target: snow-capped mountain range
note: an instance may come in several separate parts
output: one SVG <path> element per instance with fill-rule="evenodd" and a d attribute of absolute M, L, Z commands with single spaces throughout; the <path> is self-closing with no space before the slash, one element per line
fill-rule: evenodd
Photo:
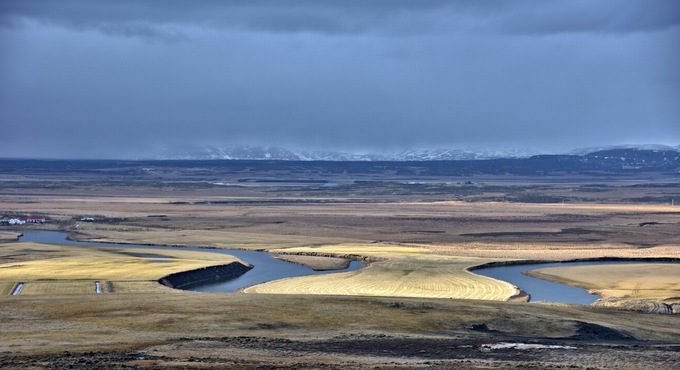
<path fill-rule="evenodd" d="M 492 149 L 417 149 L 385 153 L 365 153 L 361 154 L 325 151 L 293 150 L 276 147 L 243 146 L 222 148 L 214 146 L 197 147 L 169 150 L 153 157 L 161 159 L 176 159 L 199 160 L 219 159 L 224 160 L 280 160 L 303 161 L 414 161 L 471 160 L 503 158 L 525 158 L 535 154 L 527 151 Z"/>
<path fill-rule="evenodd" d="M 416 149 L 387 153 L 367 153 L 363 154 L 322 151 L 293 150 L 276 147 L 240 146 L 223 148 L 215 146 L 197 146 L 189 147 L 168 149 L 159 154 L 151 156 L 155 159 L 190 160 L 275 160 L 298 161 L 438 161 L 461 160 L 476 160 L 510 158 L 527 158 L 538 155 L 545 155 L 547 154 L 528 150 L 478 148 L 472 149 Z M 646 151 L 653 152 L 680 152 L 680 146 L 675 147 L 662 145 L 623 145 L 603 147 L 579 149 L 560 154 L 575 156 L 586 156 L 592 153 L 606 152 L 616 150 Z M 558 153 L 550 153 L 546 155 L 554 155 Z"/>

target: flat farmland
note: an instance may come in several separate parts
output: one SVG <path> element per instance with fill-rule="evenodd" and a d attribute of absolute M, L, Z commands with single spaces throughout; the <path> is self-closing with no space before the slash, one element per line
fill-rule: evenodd
<path fill-rule="evenodd" d="M 35 282 L 25 283 L 21 291 L 21 295 L 79 295 L 96 294 L 96 288 L 95 281 L 66 281 L 64 282 Z"/>

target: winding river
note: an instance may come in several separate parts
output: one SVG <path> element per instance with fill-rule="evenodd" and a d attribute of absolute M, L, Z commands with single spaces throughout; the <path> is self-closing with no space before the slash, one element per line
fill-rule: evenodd
<path fill-rule="evenodd" d="M 473 273 L 508 282 L 518 287 L 530 295 L 532 302 L 543 301 L 567 303 L 590 304 L 597 300 L 601 296 L 591 294 L 585 289 L 535 278 L 524 274 L 522 272 L 541 268 L 583 265 L 625 264 L 634 264 L 647 263 L 643 261 L 590 261 L 582 262 L 534 263 L 474 268 Z M 233 292 L 240 288 L 262 283 L 268 281 L 291 277 L 338 272 L 354 271 L 364 266 L 362 262 L 352 261 L 347 269 L 327 271 L 315 271 L 307 267 L 279 260 L 269 253 L 265 252 L 238 250 L 194 248 L 188 247 L 187 250 L 226 254 L 235 256 L 253 265 L 253 269 L 238 277 L 225 280 L 197 284 L 182 289 L 200 292 Z M 80 242 L 67 239 L 67 234 L 63 232 L 27 230 L 19 240 L 50 244 L 61 244 L 106 247 L 117 247 L 151 249 L 173 249 L 177 247 L 128 244 L 104 243 L 100 242 Z"/>
<path fill-rule="evenodd" d="M 634 259 L 613 258 L 609 260 L 579 261 L 555 262 L 544 263 L 538 262 L 491 266 L 482 266 L 472 269 L 473 273 L 508 282 L 529 294 L 531 302 L 547 302 L 572 303 L 588 305 L 593 303 L 602 296 L 589 293 L 587 289 L 532 277 L 524 274 L 524 272 L 543 268 L 592 265 L 623 265 L 657 263 L 679 263 L 677 259 L 661 258 Z"/>
<path fill-rule="evenodd" d="M 472 270 L 473 273 L 508 282 L 521 289 L 529 295 L 531 302 L 545 301 L 549 302 L 570 303 L 574 303 L 587 305 L 591 304 L 602 297 L 598 295 L 589 293 L 586 289 L 536 278 L 523 274 L 526 271 L 552 267 L 558 267 L 588 265 L 620 264 L 625 263 L 642 263 L 640 262 L 627 262 L 592 261 L 588 262 L 568 262 L 503 265 L 498 266 L 477 268 Z"/>
<path fill-rule="evenodd" d="M 308 267 L 279 260 L 269 253 L 264 252 L 240 250 L 195 248 L 188 247 L 181 249 L 186 250 L 225 254 L 237 257 L 253 265 L 253 269 L 238 277 L 226 280 L 221 280 L 184 287 L 183 289 L 200 292 L 233 292 L 240 288 L 258 284 L 268 281 L 291 277 L 339 272 L 353 271 L 363 267 L 364 262 L 352 261 L 348 268 L 341 270 L 315 271 Z M 23 235 L 19 240 L 47 244 L 58 244 L 105 247 L 116 247 L 150 249 L 178 249 L 175 247 L 131 244 L 125 244 L 94 242 L 81 242 L 67 239 L 68 234 L 63 232 L 31 230 L 23 231 Z"/>

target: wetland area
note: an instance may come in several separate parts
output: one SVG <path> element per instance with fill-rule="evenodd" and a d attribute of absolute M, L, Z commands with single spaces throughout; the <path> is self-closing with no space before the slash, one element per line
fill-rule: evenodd
<path fill-rule="evenodd" d="M 232 277 L 222 277 L 218 275 L 209 280 L 188 284 L 181 289 L 199 292 L 232 292 L 253 285 L 273 280 L 299 276 L 330 273 L 334 271 L 353 271 L 362 267 L 362 261 L 348 261 L 347 267 L 330 270 L 322 270 L 278 259 L 276 255 L 265 252 L 230 249 L 214 249 L 208 250 L 199 248 L 183 247 L 183 250 L 224 254 L 236 257 L 251 265 L 251 269 L 238 276 Z M 19 241 L 46 244 L 52 244 L 73 245 L 95 247 L 118 247 L 157 251 L 170 249 L 174 247 L 148 245 L 87 242 L 74 241 L 69 238 L 67 233 L 51 231 L 28 230 L 21 233 Z M 133 253 L 139 257 L 146 257 L 157 263 L 164 263 L 168 257 L 154 253 Z"/>
<path fill-rule="evenodd" d="M 583 288 L 533 277 L 525 272 L 540 269 L 556 267 L 591 266 L 614 265 L 623 264 L 648 265 L 652 263 L 665 262 L 665 265 L 673 266 L 678 261 L 651 259 L 644 261 L 623 260 L 615 261 L 572 261 L 545 263 L 508 264 L 492 266 L 476 266 L 471 269 L 474 273 L 511 283 L 528 295 L 531 301 L 582 304 L 591 304 L 602 297 Z M 365 265 L 359 261 L 347 261 L 346 267 L 334 269 L 318 269 L 279 259 L 280 255 L 276 255 L 263 251 L 252 251 L 229 249 L 214 249 L 209 252 L 235 256 L 253 267 L 237 276 L 227 276 L 213 275 L 211 279 L 186 284 L 180 289 L 198 292 L 234 292 L 247 287 L 269 281 L 300 276 L 354 271 Z M 173 248 L 165 246 L 87 242 L 73 241 L 67 233 L 52 231 L 28 230 L 20 234 L 19 241 L 47 244 L 59 244 L 98 247 L 151 249 L 155 251 Z M 153 253 L 134 253 L 135 256 L 150 258 L 152 262 L 161 263 L 167 262 L 163 258 L 173 258 Z M 184 250 L 205 251 L 204 249 L 185 247 Z M 96 283 L 96 292 L 101 293 L 99 283 Z M 18 292 L 23 288 L 23 284 L 17 288 Z"/>
<path fill-rule="evenodd" d="M 671 368 L 680 361 L 680 277 L 675 262 L 680 256 L 680 208 L 665 200 L 680 197 L 676 173 L 559 173 L 539 176 L 458 173 L 439 162 L 435 171 L 422 164 L 355 164 L 219 162 L 76 162 L 71 163 L 4 161 L 0 178 L 0 216 L 9 219 L 45 219 L 45 223 L 0 226 L 0 331 L 0 368 L 119 368 L 128 366 L 155 368 L 482 368 L 505 367 L 544 368 Z M 599 294 L 583 304 L 559 303 L 531 292 L 531 300 L 514 286 L 530 291 L 530 286 L 486 277 L 474 266 L 586 259 L 630 259 L 644 262 L 551 267 L 530 264 L 530 274 Z M 240 266 L 248 280 L 184 290 L 165 287 L 157 282 L 171 274 L 212 269 L 216 266 Z"/>

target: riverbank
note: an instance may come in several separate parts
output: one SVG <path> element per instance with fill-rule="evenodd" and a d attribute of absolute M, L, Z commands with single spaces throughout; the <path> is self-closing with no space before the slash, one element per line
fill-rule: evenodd
<path fill-rule="evenodd" d="M 0 231 L 0 243 L 14 241 L 18 240 L 22 233 L 18 232 L 2 231 Z"/>
<path fill-rule="evenodd" d="M 165 286 L 202 292 L 234 292 L 244 287 L 255 285 L 268 281 L 297 276 L 323 274 L 339 270 L 322 269 L 314 270 L 300 264 L 296 264 L 277 259 L 271 253 L 244 250 L 208 249 L 185 246 L 181 248 L 143 244 L 112 243 L 88 241 L 84 242 L 73 240 L 64 232 L 40 230 L 28 230 L 17 246 L 12 244 L 6 251 L 15 250 L 6 257 L 8 262 L 16 262 L 20 260 L 40 260 L 54 258 L 59 250 L 69 251 L 63 257 L 71 254 L 86 255 L 92 250 L 94 254 L 110 252 L 102 261 L 121 256 L 143 258 L 139 260 L 125 260 L 122 264 L 124 270 L 125 263 L 145 263 L 150 264 L 144 271 L 166 271 L 153 280 L 165 279 Z M 344 272 L 354 271 L 363 267 L 362 262 L 340 258 Z M 173 264 L 183 262 L 177 258 L 198 259 L 212 262 L 197 264 L 193 261 L 185 265 L 180 271 L 169 269 Z M 226 267 L 216 262 L 222 260 L 229 262 L 239 262 L 255 271 L 245 275 L 246 270 L 236 265 Z M 93 276 L 88 277 L 81 274 L 81 279 L 99 279 L 98 271 L 92 271 Z M 73 272 L 88 268 L 85 260 L 83 266 L 74 266 Z M 10 273 L 18 271 L 0 270 L 0 278 L 4 272 Z M 13 286 L 14 282 L 10 281 L 4 287 Z M 333 262 L 338 258 L 328 258 Z M 77 264 L 79 260 L 70 261 Z M 3 256 L 0 252 L 0 262 Z"/>
<path fill-rule="evenodd" d="M 555 263 L 563 263 L 594 262 L 680 262 L 680 258 L 670 257 L 591 257 L 586 258 L 554 259 L 536 260 L 538 259 L 528 260 L 516 260 L 494 261 L 470 267 L 467 271 L 473 271 L 492 267 L 509 266 L 525 265 L 529 266 L 538 264 Z"/>
<path fill-rule="evenodd" d="M 68 241 L 62 244 L 23 241 L 0 243 L 0 294 L 16 296 L 37 295 L 43 296 L 56 295 L 125 294 L 131 292 L 155 292 L 168 289 L 157 283 L 159 279 L 170 276 L 170 281 L 176 286 L 183 286 L 186 282 L 180 277 L 172 278 L 173 274 L 189 271 L 200 271 L 192 276 L 199 280 L 204 279 L 209 275 L 216 276 L 233 274 L 249 269 L 238 258 L 225 254 L 170 248 L 136 248 L 132 246 L 114 246 L 98 247 L 94 245 L 72 244 Z M 53 232 L 31 230 L 24 233 L 29 241 L 33 235 L 57 237 L 63 239 L 64 234 Z M 97 283 L 103 284 L 110 289 L 96 290 Z M 23 286 L 19 292 L 14 289 L 20 282 Z"/>
<path fill-rule="evenodd" d="M 289 254 L 277 254 L 274 258 L 280 260 L 297 264 L 308 267 L 316 271 L 321 271 L 342 270 L 349 267 L 351 260 L 344 258 L 303 255 Z"/>
<path fill-rule="evenodd" d="M 190 286 L 208 282 L 212 282 L 237 277 L 242 275 L 252 269 L 252 265 L 239 262 L 234 262 L 224 265 L 203 267 L 198 269 L 179 272 L 162 277 L 157 281 L 161 284 L 176 289 L 183 289 Z"/>
<path fill-rule="evenodd" d="M 643 312 L 667 314 L 680 314 L 680 265 L 676 263 L 639 263 L 584 266 L 573 266 L 567 265 L 560 267 L 545 268 L 527 271 L 527 275 L 537 278 L 583 288 L 602 296 L 593 304 L 605 307 L 618 307 Z"/>
<path fill-rule="evenodd" d="M 482 275 L 509 282 L 527 292 L 533 301 L 546 301 L 567 303 L 590 304 L 605 307 L 614 307 L 652 313 L 678 313 L 674 306 L 680 302 L 680 260 L 672 258 L 597 258 L 555 262 L 535 261 L 526 264 L 521 261 L 508 261 L 494 262 L 472 267 L 470 270 Z"/>

